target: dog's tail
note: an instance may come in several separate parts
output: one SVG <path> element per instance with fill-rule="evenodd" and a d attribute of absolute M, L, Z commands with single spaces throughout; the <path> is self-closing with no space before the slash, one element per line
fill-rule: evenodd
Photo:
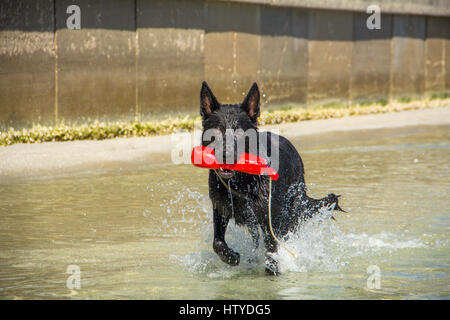
<path fill-rule="evenodd" d="M 324 200 L 325 206 L 330 207 L 328 208 L 333 208 L 333 210 L 340 211 L 346 213 L 346 211 L 345 211 L 339 206 L 338 199 L 341 195 L 336 195 L 332 193 L 326 197 L 320 200 Z M 331 219 L 336 220 L 333 215 L 332 217 L 331 215 Z"/>
<path fill-rule="evenodd" d="M 301 212 L 301 219 L 306 220 L 318 214 L 322 209 L 327 209 L 334 210 L 338 211 L 345 212 L 339 205 L 338 199 L 341 195 L 336 195 L 332 193 L 327 196 L 323 198 L 319 199 L 314 199 L 307 196 L 299 201 L 297 208 L 297 210 Z M 332 215 L 330 219 L 336 220 Z"/>

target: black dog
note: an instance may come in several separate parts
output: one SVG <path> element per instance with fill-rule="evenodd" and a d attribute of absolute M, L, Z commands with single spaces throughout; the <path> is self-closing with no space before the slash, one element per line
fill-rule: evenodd
<path fill-rule="evenodd" d="M 257 132 L 257 121 L 260 111 L 260 95 L 258 87 L 255 82 L 241 105 L 221 105 L 214 96 L 207 83 L 203 82 L 200 97 L 201 102 L 200 113 L 203 119 L 203 126 L 202 145 L 206 146 L 214 144 L 217 158 L 237 160 L 236 145 L 242 133 L 253 130 L 259 140 L 264 138 L 271 142 L 269 147 L 272 159 L 274 155 L 279 159 L 278 169 L 279 179 L 272 184 L 272 196 L 271 213 L 273 230 L 277 238 L 281 238 L 297 227 L 299 223 L 315 215 L 323 207 L 342 211 L 338 204 L 338 196 L 331 194 L 322 199 L 313 199 L 307 196 L 302 159 L 294 147 L 286 138 L 267 132 L 263 133 Z M 240 263 L 240 255 L 227 246 L 225 239 L 225 233 L 230 218 L 234 218 L 237 225 L 246 225 L 253 239 L 254 245 L 258 248 L 261 228 L 266 249 L 266 271 L 270 274 L 279 274 L 277 262 L 269 255 L 277 250 L 277 242 L 270 233 L 268 215 L 269 177 L 261 175 L 252 175 L 236 171 L 224 170 L 210 170 L 209 177 L 209 194 L 213 207 L 214 236 L 213 248 L 223 262 L 234 266 Z M 215 140 L 210 137 L 213 132 Z"/>

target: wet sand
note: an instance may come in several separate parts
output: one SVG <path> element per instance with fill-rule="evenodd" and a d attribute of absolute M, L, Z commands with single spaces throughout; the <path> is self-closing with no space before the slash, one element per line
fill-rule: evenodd
<path fill-rule="evenodd" d="M 123 166 L 133 164 L 140 165 L 152 163 L 166 163 L 171 160 L 170 156 L 175 143 L 170 135 L 144 138 L 121 138 L 109 140 L 92 141 L 54 142 L 38 144 L 19 144 L 0 148 L 0 183 L 8 183 L 9 181 L 60 176 L 73 174 L 98 172 L 111 169 L 119 169 Z M 364 131 L 385 128 L 396 128 L 425 125 L 450 125 L 450 107 L 441 108 L 372 115 L 356 116 L 335 119 L 319 120 L 314 120 L 270 126 L 262 126 L 263 130 L 277 130 L 281 134 L 293 140 L 303 136 L 319 135 L 339 131 Z"/>

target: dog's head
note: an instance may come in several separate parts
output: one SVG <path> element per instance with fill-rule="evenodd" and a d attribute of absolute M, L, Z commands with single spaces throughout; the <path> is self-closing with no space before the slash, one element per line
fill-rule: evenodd
<path fill-rule="evenodd" d="M 220 163 L 235 163 L 237 155 L 237 140 L 241 137 L 257 130 L 257 119 L 260 113 L 260 95 L 258 87 L 256 83 L 253 84 L 244 100 L 241 104 L 220 104 L 205 81 L 203 82 L 200 94 L 200 114 L 202 117 L 203 130 L 202 139 L 202 145 L 213 147 L 217 158 Z M 220 170 L 219 173 L 223 178 L 228 179 L 234 176 L 234 172 L 227 170 Z"/>

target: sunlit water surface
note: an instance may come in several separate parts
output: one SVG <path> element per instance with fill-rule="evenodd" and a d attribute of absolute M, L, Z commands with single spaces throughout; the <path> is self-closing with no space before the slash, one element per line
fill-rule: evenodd
<path fill-rule="evenodd" d="M 305 225 L 284 244 L 297 254 L 296 260 L 281 248 L 276 258 L 280 261 L 282 275 L 278 277 L 265 276 L 262 249 L 253 254 L 249 234 L 232 223 L 227 231 L 227 240 L 231 248 L 241 253 L 241 266 L 231 267 L 221 262 L 212 250 L 211 205 L 207 195 L 207 171 L 188 165 L 172 165 L 168 156 L 163 164 L 143 166 L 129 165 L 104 171 L 89 171 L 74 175 L 8 182 L 0 182 L 0 299 L 72 298 L 77 299 L 267 299 L 448 299 L 450 295 L 449 263 L 450 199 L 450 127 L 408 127 L 399 129 L 335 133 L 292 139 L 304 159 L 309 195 L 321 197 L 331 192 L 343 195 L 341 206 L 349 212 L 335 214 L 337 221 L 318 218 Z M 77 290 L 67 288 L 67 269 L 71 264 L 80 267 L 81 288 Z M 368 288 L 369 269 L 380 271 L 380 289 Z M 260 258 L 258 263 L 248 263 L 249 258 Z"/>

